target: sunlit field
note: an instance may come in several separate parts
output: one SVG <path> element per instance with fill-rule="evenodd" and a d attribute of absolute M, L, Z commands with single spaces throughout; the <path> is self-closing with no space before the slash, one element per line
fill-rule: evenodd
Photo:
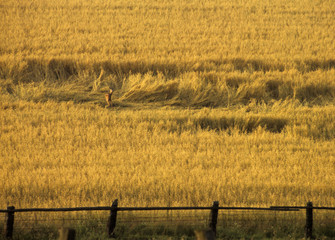
<path fill-rule="evenodd" d="M 67 207 L 109 205 L 118 197 L 120 206 L 210 206 L 214 200 L 219 200 L 221 206 L 305 205 L 307 201 L 313 201 L 314 206 L 335 206 L 335 6 L 333 2 L 304 0 L 244 1 L 194 0 L 190 1 L 108 0 L 28 1 L 0 0 L 0 208 L 5 209 L 9 205 L 19 207 Z M 113 88 L 112 107 L 107 107 L 104 95 Z"/>

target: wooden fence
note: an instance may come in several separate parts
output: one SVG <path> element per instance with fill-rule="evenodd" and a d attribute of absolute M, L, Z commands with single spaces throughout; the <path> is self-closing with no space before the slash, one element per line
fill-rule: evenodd
<path fill-rule="evenodd" d="M 88 207 L 66 208 L 33 208 L 17 209 L 13 206 L 9 206 L 6 210 L 0 210 L 0 213 L 6 213 L 6 220 L 5 225 L 4 234 L 6 238 L 11 239 L 13 235 L 14 225 L 15 213 L 30 212 L 60 212 L 95 211 L 110 211 L 107 223 L 107 232 L 109 237 L 114 237 L 114 231 L 116 227 L 117 221 L 117 213 L 123 211 L 155 211 L 166 210 L 170 211 L 183 210 L 205 210 L 210 211 L 209 226 L 208 226 L 216 235 L 216 229 L 219 210 L 243 210 L 272 211 L 294 211 L 305 210 L 306 214 L 305 235 L 306 239 L 313 239 L 313 210 L 335 210 L 335 207 L 314 207 L 312 202 L 308 202 L 306 206 L 272 206 L 268 208 L 252 207 L 219 207 L 219 201 L 214 201 L 212 206 L 208 207 L 118 207 L 118 200 L 116 199 L 111 206 L 101 207 Z"/>

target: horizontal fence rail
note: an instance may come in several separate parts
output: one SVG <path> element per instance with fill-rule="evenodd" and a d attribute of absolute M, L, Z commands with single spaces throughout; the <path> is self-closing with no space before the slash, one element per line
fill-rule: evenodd
<path fill-rule="evenodd" d="M 12 210 L 8 209 L 4 210 L 0 210 L 0 213 L 17 212 L 68 212 L 73 211 L 71 212 L 78 211 L 103 211 L 112 210 L 112 207 L 105 206 L 103 207 L 86 207 L 64 208 L 34 208 L 14 209 Z M 117 207 L 117 211 L 149 211 L 170 210 L 210 210 L 214 207 Z M 218 210 L 256 210 L 277 211 L 299 211 L 299 209 L 305 209 L 308 207 L 290 207 L 272 206 L 267 208 L 257 207 L 218 207 Z M 335 210 L 335 208 L 329 207 L 313 207 L 313 209 Z"/>
<path fill-rule="evenodd" d="M 306 216 L 305 235 L 306 239 L 313 239 L 313 210 L 335 210 L 335 207 L 314 207 L 312 202 L 308 202 L 306 206 L 271 206 L 267 208 L 265 207 L 220 207 L 218 201 L 214 201 L 212 207 L 118 207 L 118 200 L 116 199 L 111 206 L 93 207 L 58 208 L 29 208 L 17 209 L 13 206 L 10 206 L 5 209 L 0 209 L 0 213 L 5 213 L 6 215 L 5 229 L 4 234 L 6 238 L 11 239 L 13 235 L 14 227 L 14 219 L 15 213 L 30 212 L 68 212 L 91 211 L 110 211 L 107 224 L 108 237 L 115 237 L 115 231 L 117 220 L 117 212 L 134 211 L 161 211 L 166 210 L 170 211 L 183 210 L 210 210 L 209 223 L 209 227 L 216 235 L 216 228 L 219 210 L 228 210 L 232 211 L 237 210 L 242 210 L 246 211 L 250 210 L 265 211 L 295 211 L 306 210 Z"/>

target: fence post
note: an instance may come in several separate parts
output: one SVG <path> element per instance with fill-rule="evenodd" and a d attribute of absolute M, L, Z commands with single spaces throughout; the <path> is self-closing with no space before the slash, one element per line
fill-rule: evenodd
<path fill-rule="evenodd" d="M 108 217 L 108 222 L 107 226 L 108 234 L 109 237 L 114 237 L 115 235 L 114 230 L 116 226 L 117 215 L 118 199 L 115 199 L 112 205 L 112 210 L 111 208 L 109 219 Z"/>
<path fill-rule="evenodd" d="M 9 239 L 12 239 L 13 234 L 14 218 L 14 213 L 15 207 L 13 206 L 8 206 L 7 209 L 8 210 L 6 218 L 5 231 L 5 237 Z"/>
<path fill-rule="evenodd" d="M 218 201 L 214 201 L 213 204 L 213 206 L 211 210 L 210 218 L 210 222 L 209 226 L 216 236 L 216 229 L 218 214 L 219 203 Z"/>
<path fill-rule="evenodd" d="M 313 239 L 313 206 L 312 202 L 308 202 L 307 204 L 306 213 L 306 239 Z"/>

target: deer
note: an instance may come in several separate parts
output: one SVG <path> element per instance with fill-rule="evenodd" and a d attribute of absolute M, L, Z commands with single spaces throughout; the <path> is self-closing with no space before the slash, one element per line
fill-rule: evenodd
<path fill-rule="evenodd" d="M 105 98 L 107 103 L 107 107 L 111 107 L 112 106 L 111 97 L 113 93 L 113 90 L 111 89 L 109 89 L 109 93 L 105 94 Z"/>
<path fill-rule="evenodd" d="M 206 229 L 208 230 L 196 230 L 194 231 L 196 238 L 196 240 L 214 240 L 216 239 L 215 234 L 211 229 Z"/>

